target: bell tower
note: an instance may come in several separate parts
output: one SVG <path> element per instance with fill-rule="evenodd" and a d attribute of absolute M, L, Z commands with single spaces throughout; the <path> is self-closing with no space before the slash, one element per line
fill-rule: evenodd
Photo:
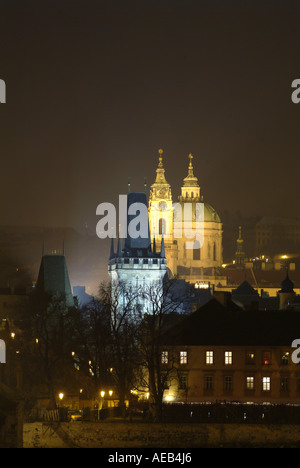
<path fill-rule="evenodd" d="M 174 237 L 173 233 L 174 229 L 173 220 L 173 212 L 171 186 L 167 181 L 165 175 L 165 170 L 163 164 L 163 150 L 159 149 L 158 166 L 156 170 L 156 177 L 155 182 L 150 186 L 149 205 L 149 220 L 152 246 L 155 239 L 156 246 L 160 249 L 161 242 L 163 236 L 168 269 L 175 273 L 175 263 L 176 250 L 177 248 L 174 242 Z"/>

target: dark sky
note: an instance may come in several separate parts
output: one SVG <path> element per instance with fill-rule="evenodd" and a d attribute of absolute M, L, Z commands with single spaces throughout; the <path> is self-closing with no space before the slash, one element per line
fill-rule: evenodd
<path fill-rule="evenodd" d="M 96 208 L 100 202 L 116 202 L 119 194 L 126 194 L 128 176 L 134 191 L 143 190 L 144 176 L 150 185 L 154 180 L 159 148 L 163 148 L 167 180 L 171 183 L 174 201 L 179 193 L 182 180 L 187 174 L 188 154 L 193 152 L 195 169 L 205 201 L 211 203 L 218 212 L 239 210 L 245 215 L 299 216 L 299 201 L 300 106 L 291 102 L 291 82 L 300 76 L 300 1 L 161 0 L 135 1 L 53 0 L 49 1 L 1 0 L 0 5 L 0 78 L 5 80 L 7 88 L 7 103 L 0 106 L 1 202 L 1 225 L 83 226 L 86 220 L 92 230 L 97 225 Z"/>

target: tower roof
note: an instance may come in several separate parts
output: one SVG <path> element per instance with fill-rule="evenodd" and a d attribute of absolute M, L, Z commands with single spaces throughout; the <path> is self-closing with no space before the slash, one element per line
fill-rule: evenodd
<path fill-rule="evenodd" d="M 68 273 L 65 256 L 60 254 L 54 254 L 48 255 L 42 255 L 42 258 L 37 281 L 36 286 L 36 292 L 39 294 L 45 294 L 63 296 L 66 301 L 66 305 L 70 306 L 74 305 L 73 297 Z"/>
<path fill-rule="evenodd" d="M 194 176 L 192 163 L 193 155 L 191 154 L 188 155 L 189 159 L 188 174 L 186 178 L 184 178 L 184 181 L 183 186 L 186 187 L 199 187 L 198 180 L 198 178 Z"/>
<path fill-rule="evenodd" d="M 290 279 L 288 273 L 288 269 L 286 273 L 286 278 L 282 281 L 281 286 L 281 291 L 279 292 L 293 293 L 294 284 Z"/>
<path fill-rule="evenodd" d="M 165 177 L 165 170 L 163 166 L 163 156 L 162 158 L 163 150 L 161 149 L 159 149 L 159 161 L 158 166 L 156 170 L 156 178 L 154 184 L 152 184 L 152 186 L 155 184 L 164 185 L 162 184 L 167 184 L 169 185 Z"/>

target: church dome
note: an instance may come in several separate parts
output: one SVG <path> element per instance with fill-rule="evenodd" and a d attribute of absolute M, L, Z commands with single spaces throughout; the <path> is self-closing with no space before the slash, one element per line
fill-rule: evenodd
<path fill-rule="evenodd" d="M 221 223 L 221 220 L 218 214 L 212 206 L 207 203 L 204 203 L 204 221 L 207 222 L 214 222 Z"/>

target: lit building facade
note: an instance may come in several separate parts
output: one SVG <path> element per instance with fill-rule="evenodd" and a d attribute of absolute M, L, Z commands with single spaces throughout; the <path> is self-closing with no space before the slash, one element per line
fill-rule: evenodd
<path fill-rule="evenodd" d="M 148 224 L 147 228 L 148 236 L 135 238 L 127 234 L 122 247 L 120 238 L 119 237 L 116 252 L 113 243 L 113 238 L 108 265 L 108 271 L 113 289 L 112 294 L 113 298 L 117 297 L 119 307 L 125 306 L 126 300 L 125 296 L 130 293 L 131 297 L 136 296 L 140 305 L 145 312 L 150 306 L 147 302 L 147 293 L 151 287 L 155 287 L 160 288 L 164 277 L 167 271 L 167 266 L 163 239 L 160 245 L 160 250 L 158 251 L 155 243 L 151 246 L 150 232 Z M 130 207 L 136 203 L 140 203 L 144 204 L 146 214 L 148 207 L 147 197 L 145 193 L 129 193 L 127 201 L 128 212 L 130 212 Z M 128 226 L 132 218 L 128 215 Z M 117 295 L 115 287 L 118 289 Z"/>
<path fill-rule="evenodd" d="M 214 298 L 187 318 L 167 332 L 161 354 L 161 363 L 170 376 L 164 395 L 164 402 L 213 402 L 220 401 L 248 403 L 298 404 L 300 396 L 300 366 L 291 359 L 295 350 L 292 346 L 300 326 L 299 312 L 291 310 L 273 311 L 244 311 L 230 301 L 226 307 L 222 305 Z M 169 369 L 170 365 L 174 367 L 173 374 Z"/>
<path fill-rule="evenodd" d="M 211 205 L 203 201 L 198 180 L 194 175 L 192 162 L 193 156 L 189 155 L 188 173 L 183 182 L 178 200 L 173 202 L 171 188 L 165 177 L 165 170 L 163 166 L 162 150 L 160 150 L 155 182 L 151 186 L 149 201 L 149 216 L 152 241 L 155 236 L 156 242 L 160 243 L 162 234 L 164 234 L 165 250 L 169 274 L 178 277 L 195 284 L 207 281 L 213 284 L 226 284 L 226 278 L 220 273 L 223 261 L 222 234 L 222 224 L 219 215 Z M 191 248 L 191 232 L 199 232 L 201 240 L 195 239 Z M 188 220 L 185 213 L 189 214 Z"/>

